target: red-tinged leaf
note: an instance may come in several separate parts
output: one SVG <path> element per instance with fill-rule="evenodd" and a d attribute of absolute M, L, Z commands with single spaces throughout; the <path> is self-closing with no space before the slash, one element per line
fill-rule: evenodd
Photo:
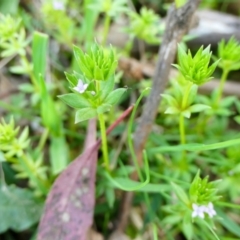
<path fill-rule="evenodd" d="M 37 240 L 87 240 L 87 233 L 92 224 L 95 201 L 95 179 L 96 175 L 97 153 L 102 140 L 96 141 L 96 123 L 95 119 L 89 120 L 88 132 L 84 148 L 84 152 L 68 166 L 66 170 L 63 171 L 55 181 L 45 203 L 45 210 L 39 225 Z M 108 128 L 107 133 L 108 135 L 132 110 L 134 106 L 131 106 Z"/>
<path fill-rule="evenodd" d="M 98 149 L 100 145 L 100 141 L 96 142 L 95 138 L 96 134 L 96 122 L 90 121 L 87 138 L 86 140 L 84 153 L 71 163 L 65 171 L 63 171 L 54 183 L 52 188 L 48 196 L 45 207 L 45 211 L 41 220 L 38 232 L 37 240 L 86 240 L 87 231 L 91 227 L 95 202 L 95 180 L 97 156 Z"/>

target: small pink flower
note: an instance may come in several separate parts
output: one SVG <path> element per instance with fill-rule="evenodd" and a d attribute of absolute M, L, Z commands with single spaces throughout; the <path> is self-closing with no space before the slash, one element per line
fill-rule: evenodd
<path fill-rule="evenodd" d="M 79 79 L 78 82 L 77 86 L 73 88 L 75 90 L 80 93 L 84 93 L 88 86 L 88 84 L 84 84 L 82 80 Z"/>

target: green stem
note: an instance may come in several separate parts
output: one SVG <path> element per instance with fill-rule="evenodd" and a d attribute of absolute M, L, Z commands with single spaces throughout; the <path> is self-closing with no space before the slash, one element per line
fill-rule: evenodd
<path fill-rule="evenodd" d="M 135 105 L 129 121 L 127 132 L 128 134 L 128 143 L 132 159 L 133 159 L 134 165 L 135 165 L 138 176 L 142 183 L 144 180 L 140 167 L 141 167 L 139 163 L 136 155 L 135 152 L 132 137 L 132 129 L 137 109 L 140 103 L 140 102 L 146 93 L 148 90 L 149 92 L 149 87 L 142 92 Z M 150 219 L 153 220 L 155 215 L 152 209 L 149 197 L 147 193 L 143 193 L 147 207 L 147 208 L 149 211 Z M 144 155 L 144 159 L 146 159 L 146 153 L 144 149 L 143 153 Z"/>
<path fill-rule="evenodd" d="M 104 46 L 106 45 L 107 37 L 109 32 L 110 24 L 110 20 L 111 20 L 110 16 L 106 13 L 104 23 L 103 35 L 102 44 Z"/>
<path fill-rule="evenodd" d="M 34 76 L 33 69 L 32 71 L 31 65 L 27 58 L 25 54 L 24 54 L 20 55 L 20 56 L 23 62 L 25 62 L 25 63 L 27 66 L 27 73 L 28 73 L 32 83 L 35 88 L 35 92 L 39 92 L 39 89 L 38 84 Z"/>
<path fill-rule="evenodd" d="M 185 130 L 184 117 L 181 113 L 179 119 L 179 123 L 180 139 L 181 145 L 186 143 Z M 184 170 L 187 166 L 186 156 L 186 152 L 184 149 L 182 152 L 181 166 Z"/>
<path fill-rule="evenodd" d="M 185 144 L 186 143 L 185 136 L 185 131 L 184 120 L 184 116 L 181 112 L 179 118 L 179 128 L 181 144 Z M 186 108 L 188 104 L 188 100 L 190 91 L 193 84 L 190 82 L 189 81 L 186 87 L 186 90 L 185 90 L 181 106 L 182 112 L 185 111 Z"/>
<path fill-rule="evenodd" d="M 108 155 L 108 148 L 107 143 L 106 130 L 104 116 L 103 114 L 99 114 L 98 117 L 100 125 L 101 136 L 102 142 L 102 149 L 104 161 L 104 164 L 107 171 L 110 171 L 110 169 Z"/>
<path fill-rule="evenodd" d="M 149 88 L 148 88 L 143 91 L 135 104 L 134 108 L 130 117 L 130 119 L 128 125 L 127 134 L 128 132 L 128 143 L 131 156 L 133 161 L 136 168 L 137 173 L 140 180 L 144 179 L 143 178 L 138 161 L 137 156 L 136 156 L 133 144 L 132 135 L 132 129 L 137 109 L 142 99 L 146 93 L 148 90 L 149 92 Z"/>
<path fill-rule="evenodd" d="M 106 169 L 109 173 L 110 169 L 108 155 L 108 148 L 107 143 L 106 128 L 105 124 L 104 115 L 102 114 L 98 114 L 98 118 L 100 126 L 101 135 L 102 143 L 102 148 L 104 163 Z M 100 83 L 99 81 L 95 81 L 96 85 L 96 93 L 99 93 L 100 89 Z M 98 103 L 99 104 L 98 106 L 101 104 L 99 98 Z"/>
<path fill-rule="evenodd" d="M 153 238 L 154 240 L 158 240 L 158 229 L 156 224 L 153 224 L 152 226 Z"/>
<path fill-rule="evenodd" d="M 49 129 L 46 128 L 41 136 L 39 143 L 37 148 L 38 148 L 39 151 L 41 151 L 45 145 L 46 142 L 49 134 Z"/>
<path fill-rule="evenodd" d="M 180 141 L 181 145 L 186 144 L 186 141 L 185 126 L 184 116 L 181 111 L 179 118 L 179 123 Z M 185 90 L 183 98 L 181 108 L 182 106 L 182 111 L 185 111 L 186 107 L 187 108 L 189 96 L 190 91 L 193 84 L 190 82 L 189 81 L 186 87 L 186 90 Z M 186 152 L 184 149 L 182 152 L 182 156 L 181 165 L 184 170 L 187 166 Z"/>
<path fill-rule="evenodd" d="M 219 89 L 217 99 L 216 97 L 216 101 L 217 105 L 218 105 L 222 97 L 222 94 L 225 83 L 228 75 L 229 71 L 228 69 L 223 69 L 223 72 L 221 77 Z"/>
<path fill-rule="evenodd" d="M 187 106 L 187 103 L 189 96 L 190 91 L 193 84 L 190 82 L 189 81 L 186 87 L 186 91 L 184 93 L 182 104 L 182 110 L 184 111 Z"/>
<path fill-rule="evenodd" d="M 2 189 L 6 188 L 7 185 L 5 180 L 5 176 L 2 163 L 0 161 L 0 185 L 1 189 Z"/>
<path fill-rule="evenodd" d="M 183 114 L 180 114 L 179 119 L 179 125 L 180 139 L 181 144 L 185 144 L 186 142 L 185 135 L 185 131 L 184 118 Z"/>

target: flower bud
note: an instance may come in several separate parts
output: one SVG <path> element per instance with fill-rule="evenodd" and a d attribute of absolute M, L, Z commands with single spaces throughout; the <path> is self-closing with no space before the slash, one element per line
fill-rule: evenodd
<path fill-rule="evenodd" d="M 218 60 L 211 65 L 209 65 L 210 63 L 212 52 L 210 52 L 210 46 L 206 47 L 204 50 L 202 45 L 193 58 L 189 49 L 187 54 L 179 44 L 178 48 L 178 52 L 179 64 L 173 64 L 181 73 L 184 77 L 185 79 L 198 85 L 202 85 L 204 83 L 209 81 L 212 77 L 211 77 L 214 71 L 218 64 L 219 60 Z"/>
<path fill-rule="evenodd" d="M 117 65 L 117 59 L 116 54 L 112 47 L 108 49 L 101 47 L 96 44 L 94 46 L 89 49 L 87 53 L 83 53 L 83 51 L 79 48 L 75 46 L 74 47 L 74 54 L 76 58 L 78 64 L 81 71 L 90 81 L 93 80 L 104 81 L 108 80 L 111 75 L 115 72 Z"/>

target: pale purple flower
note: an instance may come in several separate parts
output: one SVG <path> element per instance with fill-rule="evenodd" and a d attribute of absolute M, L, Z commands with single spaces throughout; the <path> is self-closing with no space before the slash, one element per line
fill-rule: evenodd
<path fill-rule="evenodd" d="M 193 203 L 192 206 L 193 210 L 192 215 L 193 218 L 198 217 L 202 218 L 203 220 L 204 216 L 204 212 L 206 207 L 204 206 L 198 206 L 198 205 Z"/>
<path fill-rule="evenodd" d="M 207 206 L 205 211 L 209 216 L 211 219 L 215 214 L 216 216 L 216 211 L 214 210 L 214 206 L 213 205 L 210 201 Z"/>
<path fill-rule="evenodd" d="M 63 2 L 56 0 L 54 0 L 53 3 L 53 8 L 56 10 L 64 10 L 64 6 Z"/>
<path fill-rule="evenodd" d="M 75 90 L 80 93 L 84 93 L 88 86 L 88 84 L 84 84 L 82 80 L 79 79 L 78 82 L 77 86 L 73 88 Z"/>
<path fill-rule="evenodd" d="M 204 213 L 208 214 L 210 218 L 211 218 L 216 215 L 216 210 L 215 212 L 214 207 L 212 203 L 210 201 L 207 206 L 202 205 L 198 206 L 198 205 L 193 203 L 192 206 L 193 210 L 192 215 L 193 218 L 198 217 L 202 218 L 203 220 L 204 216 Z"/>

